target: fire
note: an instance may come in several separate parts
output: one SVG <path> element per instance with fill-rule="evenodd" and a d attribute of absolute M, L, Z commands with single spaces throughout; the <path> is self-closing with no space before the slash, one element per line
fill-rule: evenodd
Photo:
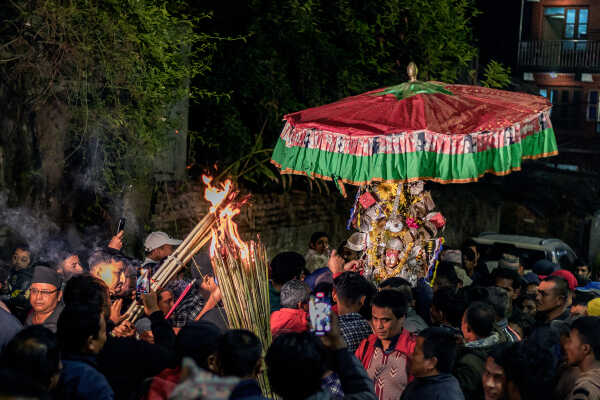
<path fill-rule="evenodd" d="M 250 260 L 250 253 L 248 245 L 242 240 L 239 234 L 237 223 L 233 222 L 233 218 L 241 212 L 240 208 L 247 200 L 247 198 L 235 206 L 229 201 L 219 213 L 217 227 L 212 233 L 212 238 L 210 248 L 210 253 L 211 257 L 215 256 L 219 246 L 228 241 L 232 243 L 238 250 L 241 259 L 247 264 Z M 210 212 L 215 212 L 229 196 L 232 185 L 231 180 L 227 180 L 219 187 L 211 185 L 212 177 L 203 174 L 202 179 L 206 186 L 205 193 L 205 197 L 212 205 Z"/>
<path fill-rule="evenodd" d="M 231 219 L 240 212 L 239 208 L 234 210 L 232 210 L 231 214 L 226 216 L 226 225 L 227 232 L 229 237 L 239 249 L 241 258 L 244 260 L 249 260 L 249 250 L 247 244 L 243 241 L 239 235 L 237 224 Z M 229 207 L 224 210 L 225 212 Z"/>
<path fill-rule="evenodd" d="M 240 208 L 229 204 L 219 213 L 219 235 L 214 235 L 212 247 L 216 238 L 221 242 L 229 239 L 235 246 L 239 250 L 240 258 L 245 261 L 249 261 L 249 250 L 248 246 L 241 238 L 239 234 L 237 223 L 233 221 L 233 218 L 241 212 Z"/>
<path fill-rule="evenodd" d="M 204 198 L 211 203 L 212 207 L 210 208 L 210 212 L 215 212 L 228 195 L 231 189 L 232 183 L 229 179 L 220 185 L 220 187 L 214 186 L 211 185 L 212 179 L 213 178 L 208 176 L 203 174 L 202 179 L 206 186 Z"/>

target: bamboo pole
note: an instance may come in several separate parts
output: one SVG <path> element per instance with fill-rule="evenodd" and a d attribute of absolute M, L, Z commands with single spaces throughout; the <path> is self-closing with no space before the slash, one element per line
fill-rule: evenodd
<path fill-rule="evenodd" d="M 222 202 L 218 208 L 204 216 L 169 257 L 163 263 L 157 272 L 151 278 L 151 290 L 155 291 L 165 287 L 208 242 L 211 236 L 211 233 L 218 221 L 217 213 L 223 208 L 230 204 L 236 198 L 237 192 L 233 192 Z M 135 323 L 143 314 L 143 306 L 134 302 L 128 309 L 125 314 L 128 321 Z"/>
<path fill-rule="evenodd" d="M 244 258 L 240 250 L 226 234 L 223 240 L 215 233 L 212 238 L 219 242 L 214 244 L 216 251 L 211 254 L 211 260 L 214 272 L 218 280 L 229 327 L 233 329 L 245 329 L 254 333 L 260 339 L 265 350 L 270 346 L 272 340 L 270 328 L 270 311 L 268 277 L 268 265 L 266 251 L 262 243 L 251 241 L 248 245 L 248 255 Z M 266 374 L 259 376 L 259 381 L 266 396 L 271 393 L 269 384 Z"/>

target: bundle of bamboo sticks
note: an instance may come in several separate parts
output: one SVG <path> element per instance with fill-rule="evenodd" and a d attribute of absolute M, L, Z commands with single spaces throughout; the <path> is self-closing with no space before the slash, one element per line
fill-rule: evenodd
<path fill-rule="evenodd" d="M 230 183 L 224 186 L 226 191 L 220 203 L 212 206 L 208 214 L 204 216 L 172 254 L 166 259 L 155 274 L 151 278 L 151 290 L 155 291 L 165 287 L 208 242 L 211 238 L 211 233 L 219 219 L 217 214 L 223 207 L 227 207 L 237 196 L 238 192 L 233 192 L 229 193 Z M 134 302 L 125 313 L 127 321 L 134 323 L 144 314 L 144 306 Z"/>
<path fill-rule="evenodd" d="M 247 244 L 240 241 L 234 222 L 227 220 L 220 223 L 233 224 L 233 229 L 226 229 L 226 235 L 218 235 L 215 231 L 211 248 L 211 261 L 222 295 L 223 303 L 230 329 L 246 329 L 257 335 L 266 351 L 271 344 L 269 291 L 268 262 L 265 246 L 259 241 L 251 241 Z M 265 374 L 258 378 L 265 395 L 271 393 L 267 378 Z"/>

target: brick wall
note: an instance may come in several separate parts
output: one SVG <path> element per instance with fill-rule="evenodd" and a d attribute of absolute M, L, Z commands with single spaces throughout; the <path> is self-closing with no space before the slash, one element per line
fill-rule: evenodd
<path fill-rule="evenodd" d="M 253 194 L 250 205 L 243 207 L 241 214 L 236 217 L 243 239 L 247 240 L 255 238 L 258 233 L 268 250 L 270 258 L 282 251 L 296 251 L 302 254 L 306 252 L 310 235 L 316 231 L 329 232 L 331 245 L 337 247 L 350 233 L 345 229 L 353 199 L 344 199 L 334 191 L 329 194 L 312 193 L 301 191 L 293 191 L 288 193 Z M 449 246 L 458 246 L 468 237 L 483 231 L 496 231 L 499 225 L 500 198 L 484 186 L 476 184 L 458 185 L 441 185 L 429 184 L 425 187 L 430 189 L 439 210 L 447 217 L 448 225 L 444 235 Z M 203 198 L 203 185 L 192 185 L 185 187 L 171 187 L 159 193 L 151 222 L 155 229 L 164 230 L 180 238 L 184 237 L 198 220 L 208 211 L 208 204 Z M 352 197 L 355 192 L 351 187 L 348 194 Z"/>
<path fill-rule="evenodd" d="M 485 231 L 546 237 L 556 237 L 566 242 L 579 254 L 586 254 L 590 236 L 584 233 L 585 222 L 600 208 L 600 187 L 597 177 L 533 168 L 525 172 L 517 172 L 505 177 L 490 177 L 479 183 L 448 185 L 426 183 L 426 189 L 431 191 L 438 210 L 446 216 L 447 226 L 443 234 L 448 247 L 457 248 L 467 238 Z M 271 258 L 279 252 L 292 250 L 304 254 L 311 234 L 316 231 L 329 232 L 331 246 L 336 246 L 349 235 L 345 228 L 353 198 L 343 199 L 332 186 L 331 194 L 321 194 L 317 192 L 292 191 L 288 193 L 255 194 L 249 205 L 244 207 L 241 214 L 236 217 L 242 237 L 246 240 L 254 238 L 259 234 Z M 185 237 L 192 227 L 209 209 L 203 197 L 203 185 L 187 184 L 179 187 L 171 186 L 158 193 L 154 212 L 151 221 L 152 229 L 164 230 L 180 238 Z M 355 189 L 348 187 L 349 197 L 354 195 Z"/>

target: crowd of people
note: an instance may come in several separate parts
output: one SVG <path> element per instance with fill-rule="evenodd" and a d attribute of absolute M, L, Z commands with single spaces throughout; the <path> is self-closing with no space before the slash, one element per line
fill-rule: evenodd
<path fill-rule="evenodd" d="M 34 255 L 26 244 L 17 245 L 9 262 L 0 266 L 0 398 L 39 399 L 263 399 L 274 396 L 286 399 L 486 399 L 600 399 L 600 294 L 590 268 L 584 261 L 566 269 L 544 258 L 531 262 L 508 250 L 493 259 L 481 253 L 475 241 L 442 253 L 431 284 L 422 276 L 414 286 L 399 276 L 375 284 L 361 275 L 361 254 L 351 237 L 331 252 L 327 233 L 313 233 L 306 256 L 295 252 L 281 252 L 271 259 L 269 272 L 270 326 L 273 341 L 267 349 L 251 330 L 229 330 L 220 289 L 206 253 L 197 255 L 185 271 L 157 292 L 136 293 L 143 269 L 155 272 L 181 242 L 162 232 L 151 232 L 145 240 L 145 260 L 138 260 L 122 254 L 122 231 L 107 244 L 84 254 L 71 250 L 66 242 L 48 244 L 47 250 Z M 328 333 L 319 336 L 312 332 L 309 315 L 310 297 L 318 295 L 332 306 Z M 143 303 L 145 316 L 134 323 L 128 319 L 127 310 L 136 301 Z"/>

